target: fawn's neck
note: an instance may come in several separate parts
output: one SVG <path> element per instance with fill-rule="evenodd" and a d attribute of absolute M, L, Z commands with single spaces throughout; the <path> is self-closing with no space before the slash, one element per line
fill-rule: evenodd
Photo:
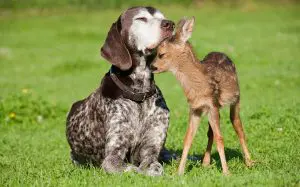
<path fill-rule="evenodd" d="M 192 52 L 191 54 L 187 55 L 186 58 L 180 60 L 182 61 L 177 64 L 179 64 L 177 68 L 172 69 L 171 71 L 179 82 L 183 88 L 185 94 L 187 98 L 190 105 L 193 105 L 193 103 L 198 94 L 199 90 L 201 90 L 205 83 L 205 76 L 203 72 L 203 67 L 201 63 L 198 60 Z"/>
<path fill-rule="evenodd" d="M 198 78 L 203 76 L 201 75 L 203 75 L 201 70 L 202 68 L 200 63 L 198 62 L 199 64 L 196 64 L 197 62 L 183 62 L 173 73 L 184 89 L 190 89 L 194 87 L 191 85 L 198 82 Z"/>

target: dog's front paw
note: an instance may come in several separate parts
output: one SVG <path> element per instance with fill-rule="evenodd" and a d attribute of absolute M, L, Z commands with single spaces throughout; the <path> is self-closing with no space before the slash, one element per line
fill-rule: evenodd
<path fill-rule="evenodd" d="M 122 159 L 121 159 L 117 156 L 109 156 L 111 157 L 106 157 L 103 161 L 101 166 L 104 170 L 105 172 L 110 173 L 119 173 L 124 171 L 125 169 L 125 165 Z"/>
<path fill-rule="evenodd" d="M 144 174 L 148 176 L 159 176 L 163 175 L 163 166 L 158 162 L 152 162 L 154 163 L 150 164 L 148 168 L 143 171 Z"/>
<path fill-rule="evenodd" d="M 137 167 L 133 165 L 129 164 L 125 167 L 124 172 L 139 172 L 140 171 L 138 167 Z"/>

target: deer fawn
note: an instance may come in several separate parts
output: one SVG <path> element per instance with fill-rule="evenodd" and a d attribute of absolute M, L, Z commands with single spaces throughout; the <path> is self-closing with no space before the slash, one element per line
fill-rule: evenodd
<path fill-rule="evenodd" d="M 240 94 L 238 80 L 234 64 L 225 54 L 217 52 L 210 53 L 201 61 L 197 60 L 196 54 L 192 51 L 192 45 L 187 41 L 191 36 L 195 19 L 183 19 L 178 23 L 175 36 L 164 41 L 160 45 L 157 50 L 157 55 L 151 67 L 154 73 L 158 73 L 168 71 L 172 72 L 176 77 L 182 86 L 190 107 L 189 120 L 189 124 L 184 141 L 184 147 L 178 171 L 180 175 L 184 173 L 184 168 L 186 163 L 188 152 L 190 148 L 198 126 L 202 114 L 208 114 L 209 127 L 207 135 L 208 137 L 208 143 L 203 160 L 203 165 L 206 166 L 210 164 L 211 156 L 211 151 L 213 140 L 215 140 L 220 158 L 223 172 L 225 175 L 229 173 L 224 151 L 224 144 L 220 129 L 220 120 L 219 109 L 225 105 L 230 105 L 230 119 L 238 137 L 243 150 L 246 165 L 251 166 L 253 162 L 250 157 L 246 142 L 241 120 L 239 115 L 240 105 Z"/>

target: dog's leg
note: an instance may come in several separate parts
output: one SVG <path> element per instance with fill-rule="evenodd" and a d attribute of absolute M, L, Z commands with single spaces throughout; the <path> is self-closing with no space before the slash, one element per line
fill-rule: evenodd
<path fill-rule="evenodd" d="M 225 155 L 224 148 L 224 143 L 223 138 L 221 134 L 220 128 L 219 109 L 216 107 L 214 107 L 210 109 L 208 116 L 208 120 L 211 126 L 213 132 L 214 138 L 214 139 L 216 142 L 217 148 L 220 158 L 223 172 L 225 175 L 229 175 L 230 174 L 228 168 Z"/>
<path fill-rule="evenodd" d="M 135 154 L 138 155 L 138 160 L 140 160 L 140 164 L 139 168 L 141 173 L 151 176 L 159 176 L 163 174 L 163 169 L 162 165 L 158 162 L 158 158 L 163 146 L 165 142 L 169 121 L 169 110 L 167 109 L 163 100 L 157 100 L 156 102 L 152 102 L 152 106 L 147 110 L 146 108 L 145 114 L 147 115 L 145 119 L 144 127 L 140 133 L 141 134 L 141 138 Z M 163 107 L 156 106 L 161 104 Z"/>
<path fill-rule="evenodd" d="M 136 171 L 139 169 L 135 166 L 131 165 L 125 163 L 124 160 L 126 156 L 126 154 L 128 150 L 128 146 L 126 134 L 114 134 L 108 138 L 108 141 L 106 145 L 105 152 L 105 158 L 102 163 L 102 167 L 106 172 L 110 173 L 114 173 L 132 171 Z"/>
<path fill-rule="evenodd" d="M 196 134 L 200 119 L 201 115 L 201 113 L 195 113 L 195 111 L 191 110 L 190 113 L 189 120 L 189 124 L 185 137 L 184 142 L 184 146 L 182 156 L 180 162 L 180 164 L 178 170 L 178 174 L 180 175 L 184 174 L 184 171 L 187 158 L 189 150 L 192 144 L 193 139 Z"/>
<path fill-rule="evenodd" d="M 102 163 L 102 167 L 106 172 L 110 173 L 114 173 L 126 171 L 136 170 L 138 168 L 133 166 L 125 164 L 124 160 L 128 151 L 128 149 L 131 144 L 133 137 L 133 132 L 132 125 L 129 123 L 131 122 L 128 118 L 128 114 L 120 113 L 116 112 L 114 115 L 107 124 L 109 128 L 107 132 L 105 148 L 105 157 Z"/>
<path fill-rule="evenodd" d="M 239 111 L 240 109 L 239 102 L 231 106 L 230 109 L 230 116 L 231 122 L 239 138 L 240 143 L 244 154 L 245 162 L 248 167 L 250 167 L 252 166 L 254 162 L 251 160 L 249 151 L 248 150 L 246 143 L 245 136 L 243 129 L 242 123 L 240 118 Z"/>
<path fill-rule="evenodd" d="M 208 166 L 210 165 L 211 157 L 211 152 L 213 141 L 213 132 L 211 127 L 209 123 L 208 124 L 209 128 L 207 133 L 208 141 L 206 150 L 204 156 L 202 164 L 204 166 Z"/>

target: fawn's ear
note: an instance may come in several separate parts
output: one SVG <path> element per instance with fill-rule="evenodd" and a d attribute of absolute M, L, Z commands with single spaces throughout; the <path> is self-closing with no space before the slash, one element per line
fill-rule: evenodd
<path fill-rule="evenodd" d="M 126 46 L 120 33 L 121 31 L 121 17 L 119 17 L 119 19 L 114 23 L 112 25 L 106 39 L 104 44 L 101 49 L 101 55 L 112 64 L 116 66 L 122 70 L 127 70 L 131 68 L 132 64 L 132 60 L 129 52 Z"/>
<path fill-rule="evenodd" d="M 177 41 L 181 43 L 185 43 L 191 36 L 192 33 L 195 20 L 195 18 L 193 17 L 189 19 L 184 18 L 179 21 L 177 25 L 176 34 L 175 36 Z"/>

